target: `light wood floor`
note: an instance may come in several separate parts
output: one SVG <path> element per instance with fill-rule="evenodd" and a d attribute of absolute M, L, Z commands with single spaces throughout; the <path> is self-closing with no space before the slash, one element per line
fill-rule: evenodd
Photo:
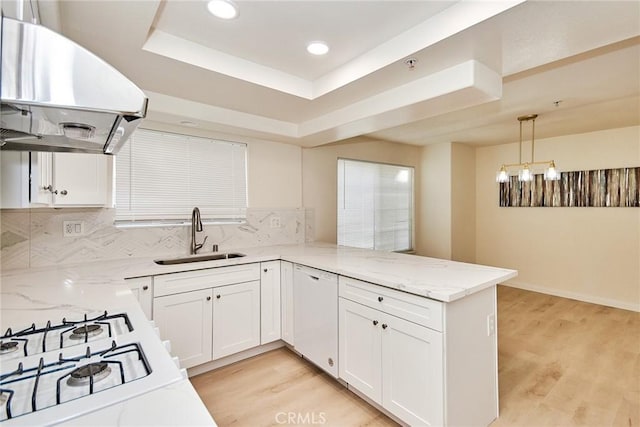
<path fill-rule="evenodd" d="M 518 426 L 620 426 L 629 427 L 640 426 L 640 314 L 507 287 L 498 287 L 498 300 L 500 418 L 491 427 Z M 393 421 L 361 400 L 318 369 L 285 349 L 280 349 L 217 370 L 193 377 L 191 381 L 219 426 L 264 426 L 281 424 L 289 412 L 302 415 L 297 425 L 322 424 L 326 426 L 377 426 L 396 425 Z"/>
<path fill-rule="evenodd" d="M 505 287 L 498 287 L 498 300 L 500 418 L 491 426 L 576 426 L 640 426 L 640 313 L 617 309 Z"/>

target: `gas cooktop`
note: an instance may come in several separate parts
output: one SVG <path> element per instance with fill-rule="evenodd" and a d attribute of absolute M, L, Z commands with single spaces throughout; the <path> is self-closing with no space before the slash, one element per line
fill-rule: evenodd
<path fill-rule="evenodd" d="M 3 425 L 43 425 L 61 422 L 133 397 L 182 379 L 186 376 L 166 353 L 165 347 L 153 333 L 149 325 L 136 326 L 125 312 L 111 314 L 106 311 L 83 316 L 79 319 L 63 319 L 58 322 L 30 326 L 16 331 L 8 329 L 0 339 L 0 420 Z"/>

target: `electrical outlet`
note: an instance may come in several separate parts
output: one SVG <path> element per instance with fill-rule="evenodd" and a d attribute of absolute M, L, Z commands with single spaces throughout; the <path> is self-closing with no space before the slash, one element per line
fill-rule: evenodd
<path fill-rule="evenodd" d="M 492 313 L 487 316 L 487 336 L 491 336 L 495 334 L 496 327 L 495 323 L 496 317 L 495 319 L 495 314 Z"/>
<path fill-rule="evenodd" d="M 270 227 L 273 228 L 281 228 L 281 226 L 280 217 L 275 216 L 270 218 Z"/>
<path fill-rule="evenodd" d="M 85 221 L 63 221 L 63 237 L 72 237 L 81 236 L 85 234 Z"/>

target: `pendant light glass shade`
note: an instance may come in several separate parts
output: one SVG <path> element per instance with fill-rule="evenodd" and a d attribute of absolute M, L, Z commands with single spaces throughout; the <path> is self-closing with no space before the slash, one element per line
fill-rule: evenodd
<path fill-rule="evenodd" d="M 528 182 L 533 180 L 533 174 L 528 164 L 525 163 L 523 169 L 520 170 L 518 176 L 518 180 L 522 182 Z"/>
<path fill-rule="evenodd" d="M 544 176 L 545 180 L 549 180 L 553 181 L 560 180 L 561 173 L 558 171 L 555 165 L 554 161 L 551 161 L 548 168 L 545 171 Z"/>
<path fill-rule="evenodd" d="M 503 165 L 498 172 L 496 176 L 496 181 L 500 183 L 504 183 L 509 181 L 509 175 L 507 170 L 505 166 Z"/>

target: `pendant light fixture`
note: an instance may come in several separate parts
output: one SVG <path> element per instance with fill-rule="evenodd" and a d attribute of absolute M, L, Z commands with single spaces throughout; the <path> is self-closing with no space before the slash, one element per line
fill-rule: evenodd
<path fill-rule="evenodd" d="M 548 165 L 544 172 L 544 180 L 560 180 L 560 173 L 557 169 L 553 160 L 539 161 L 534 161 L 535 137 L 535 121 L 538 116 L 537 114 L 529 114 L 531 115 L 520 116 L 517 118 L 520 123 L 519 156 L 519 163 L 509 164 L 503 164 L 497 173 L 496 178 L 496 182 L 504 183 L 509 181 L 510 174 L 510 170 L 517 170 L 518 180 L 522 182 L 532 181 L 534 178 L 534 173 L 532 169 L 532 165 Z M 531 156 L 529 162 L 522 162 L 523 124 L 526 121 L 532 121 L 531 144 Z"/>

